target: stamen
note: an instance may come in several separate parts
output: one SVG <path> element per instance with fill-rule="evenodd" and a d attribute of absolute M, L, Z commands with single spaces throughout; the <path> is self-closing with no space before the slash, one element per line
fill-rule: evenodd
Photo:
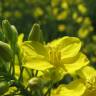
<path fill-rule="evenodd" d="M 49 47 L 49 59 L 50 63 L 56 66 L 60 65 L 61 61 L 61 52 L 59 51 L 55 48 Z"/>

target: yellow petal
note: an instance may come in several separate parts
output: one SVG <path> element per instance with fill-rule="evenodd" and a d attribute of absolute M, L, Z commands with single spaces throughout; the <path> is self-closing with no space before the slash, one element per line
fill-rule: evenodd
<path fill-rule="evenodd" d="M 88 63 L 89 65 L 89 60 L 87 58 L 83 53 L 79 53 L 77 57 L 71 62 L 66 64 L 66 61 L 64 65 L 65 66 L 65 70 L 66 68 L 69 73 L 73 73 L 78 70 L 87 65 Z M 69 61 L 71 61 L 70 58 Z M 63 61 L 63 63 L 64 63 L 64 62 Z"/>
<path fill-rule="evenodd" d="M 86 86 L 86 90 L 83 96 L 96 96 L 96 70 L 90 66 L 87 66 L 83 68 L 79 71 L 78 72 L 79 77 L 80 77 L 85 84 Z M 91 89 L 91 90 L 90 91 L 90 89 Z"/>
<path fill-rule="evenodd" d="M 71 37 L 65 36 L 63 37 L 53 41 L 50 43 L 48 45 L 54 48 L 56 48 L 61 51 L 61 55 L 62 59 L 64 59 L 76 56 L 80 50 L 81 46 L 81 43 L 79 39 L 75 37 Z"/>
<path fill-rule="evenodd" d="M 18 43 L 17 41 L 18 45 L 21 45 L 23 42 L 24 34 L 22 32 L 18 37 Z"/>
<path fill-rule="evenodd" d="M 22 48 L 24 52 L 24 63 L 26 63 L 22 66 L 24 67 L 37 70 L 43 70 L 53 67 L 48 61 L 47 57 L 48 57 L 47 51 L 45 47 L 40 43 L 35 41 L 27 41 L 23 43 Z"/>
<path fill-rule="evenodd" d="M 24 55 L 27 56 L 32 57 L 30 58 L 34 57 L 32 58 L 36 57 L 34 58 L 38 57 L 36 58 L 40 57 L 43 58 L 44 57 L 45 58 L 46 57 L 47 59 L 48 55 L 46 48 L 40 43 L 35 41 L 27 41 L 23 43 L 22 48 L 24 52 Z M 25 57 L 25 59 L 26 59 L 26 58 Z"/>
<path fill-rule="evenodd" d="M 79 80 L 76 80 L 72 82 L 67 85 L 61 84 L 63 85 L 60 85 L 57 89 L 53 90 L 51 96 L 82 96 L 82 95 L 84 92 L 86 88 L 83 83 Z"/>
<path fill-rule="evenodd" d="M 92 79 L 94 80 L 96 77 L 96 71 L 93 67 L 89 66 L 87 66 L 82 69 L 78 71 L 78 75 L 83 79 L 89 81 Z"/>
<path fill-rule="evenodd" d="M 22 66 L 30 69 L 41 70 L 45 70 L 49 68 L 50 68 L 54 67 L 47 61 L 43 59 L 37 58 L 33 58 L 35 59 L 31 59 L 27 61 L 24 62 L 26 63 Z"/>

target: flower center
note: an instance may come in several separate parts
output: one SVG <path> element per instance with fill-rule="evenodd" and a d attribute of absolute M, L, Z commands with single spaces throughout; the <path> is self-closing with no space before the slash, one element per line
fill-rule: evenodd
<path fill-rule="evenodd" d="M 86 85 L 88 89 L 88 91 L 93 92 L 91 91 L 96 90 L 96 78 L 93 78 L 89 81 L 87 81 Z"/>
<path fill-rule="evenodd" d="M 55 67 L 60 66 L 61 62 L 61 53 L 62 52 L 58 51 L 58 49 L 50 47 L 49 48 L 49 59 L 50 63 L 54 65 Z"/>

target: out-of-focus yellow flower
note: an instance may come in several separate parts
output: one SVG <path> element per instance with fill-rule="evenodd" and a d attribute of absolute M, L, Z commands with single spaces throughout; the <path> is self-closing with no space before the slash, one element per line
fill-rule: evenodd
<path fill-rule="evenodd" d="M 86 29 L 81 29 L 83 28 L 79 29 L 78 34 L 79 37 L 82 38 L 86 38 L 89 34 L 90 32 Z"/>
<path fill-rule="evenodd" d="M 19 11 L 15 11 L 14 14 L 16 18 L 21 18 L 22 16 L 21 12 Z"/>
<path fill-rule="evenodd" d="M 7 11 L 3 13 L 4 17 L 6 17 L 7 18 L 12 16 L 12 13 L 8 11 Z"/>
<path fill-rule="evenodd" d="M 94 30 L 93 26 L 89 26 L 88 30 L 91 32 Z"/>
<path fill-rule="evenodd" d="M 78 6 L 78 10 L 83 14 L 85 14 L 87 11 L 86 7 L 82 4 L 79 4 Z"/>
<path fill-rule="evenodd" d="M 68 15 L 68 11 L 64 11 L 60 13 L 59 13 L 57 17 L 57 20 L 62 20 L 66 19 Z"/>
<path fill-rule="evenodd" d="M 58 5 L 58 2 L 60 1 L 56 0 L 51 0 L 51 5 L 54 6 Z"/>
<path fill-rule="evenodd" d="M 66 28 L 64 24 L 60 24 L 59 26 L 58 24 L 58 30 L 61 32 L 65 31 Z"/>
<path fill-rule="evenodd" d="M 44 14 L 43 10 L 39 7 L 37 7 L 34 11 L 34 16 L 38 17 L 43 15 Z"/>
<path fill-rule="evenodd" d="M 76 21 L 77 23 L 81 23 L 83 21 L 83 17 L 79 16 L 81 17 L 78 17 Z"/>
<path fill-rule="evenodd" d="M 63 2 L 61 5 L 62 8 L 67 9 L 68 9 L 68 3 L 67 2 Z"/>
<path fill-rule="evenodd" d="M 83 21 L 83 17 L 82 16 L 78 16 L 78 13 L 77 12 L 73 12 L 72 17 L 77 23 L 81 23 Z"/>
<path fill-rule="evenodd" d="M 96 35 L 93 35 L 92 37 L 93 41 L 95 41 L 96 43 Z"/>
<path fill-rule="evenodd" d="M 78 17 L 78 13 L 77 12 L 73 12 L 72 17 L 75 21 Z"/>
<path fill-rule="evenodd" d="M 86 17 L 84 20 L 84 24 L 90 25 L 91 23 L 91 21 L 89 17 Z"/>
<path fill-rule="evenodd" d="M 94 62 L 96 62 L 96 56 L 92 57 L 91 56 L 91 61 Z"/>
<path fill-rule="evenodd" d="M 54 16 L 58 15 L 58 10 L 59 12 L 58 8 L 53 8 L 53 10 L 52 11 Z"/>

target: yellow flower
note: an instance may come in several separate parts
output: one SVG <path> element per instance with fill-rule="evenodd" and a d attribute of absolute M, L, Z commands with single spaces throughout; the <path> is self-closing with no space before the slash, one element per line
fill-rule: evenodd
<path fill-rule="evenodd" d="M 35 17 L 38 17 L 43 15 L 44 14 L 43 10 L 39 7 L 37 7 L 34 12 L 35 13 L 33 13 Z"/>
<path fill-rule="evenodd" d="M 67 36 L 60 38 L 53 41 L 47 44 L 44 44 L 44 45 L 38 42 L 34 41 L 27 41 L 22 44 L 22 48 L 24 53 L 24 60 L 25 64 L 23 66 L 27 68 L 38 70 L 42 70 L 42 71 L 47 69 L 54 68 L 58 70 L 61 69 L 65 71 L 66 72 L 73 73 L 78 70 L 84 66 L 86 66 L 89 62 L 87 58 L 84 54 L 80 52 L 81 44 L 80 40 L 79 39 L 75 37 L 70 37 Z"/>
<path fill-rule="evenodd" d="M 83 14 L 85 14 L 87 11 L 86 7 L 82 4 L 79 4 L 78 6 L 78 10 Z"/>
<path fill-rule="evenodd" d="M 66 27 L 64 24 L 60 24 L 59 26 L 58 24 L 58 30 L 61 32 L 65 31 Z"/>
<path fill-rule="evenodd" d="M 57 20 L 62 20 L 66 19 L 68 15 L 68 11 L 62 11 L 59 15 L 58 13 Z"/>
<path fill-rule="evenodd" d="M 81 68 L 83 69 L 77 72 L 80 77 L 82 81 L 83 84 L 84 82 L 84 86 L 86 87 L 86 89 L 83 94 L 82 96 L 96 96 L 96 70 L 93 68 L 89 66 L 85 66 L 87 67 Z"/>
<path fill-rule="evenodd" d="M 79 79 L 76 79 L 68 84 L 62 84 L 57 87 L 57 88 L 52 90 L 51 92 L 51 96 L 96 96 L 96 70 L 93 68 L 89 66 L 87 66 L 83 68 L 76 73 L 79 75 Z"/>
<path fill-rule="evenodd" d="M 70 83 L 66 85 L 64 84 L 60 85 L 57 89 L 52 90 L 51 95 L 52 96 L 82 96 L 86 88 L 83 83 L 79 80 L 74 80 L 76 81 L 73 81 Z"/>

